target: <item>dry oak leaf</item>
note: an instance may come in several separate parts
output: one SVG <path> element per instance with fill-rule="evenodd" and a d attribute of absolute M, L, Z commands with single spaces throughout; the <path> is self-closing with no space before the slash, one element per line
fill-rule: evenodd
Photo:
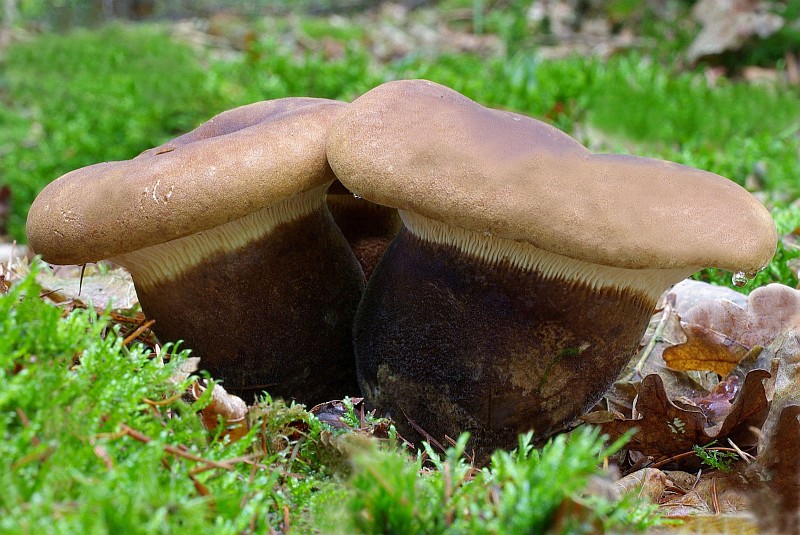
<path fill-rule="evenodd" d="M 644 498 L 653 503 L 657 503 L 670 483 L 662 470 L 648 467 L 636 471 L 618 480 L 613 483 L 614 488 L 621 494 L 632 494 L 640 498 Z"/>
<path fill-rule="evenodd" d="M 667 471 L 664 476 L 673 483 L 674 489 L 681 489 L 673 495 L 665 495 L 660 503 L 659 512 L 668 517 L 684 517 L 692 515 L 727 514 L 743 513 L 750 510 L 751 502 L 748 486 L 738 472 L 728 472 L 708 471 L 702 472 L 700 476 L 696 473 L 690 473 L 678 471 Z"/>
<path fill-rule="evenodd" d="M 789 405 L 782 409 L 775 431 L 769 439 L 777 453 L 772 457 L 770 465 L 764 467 L 768 470 L 770 478 L 767 484 L 774 495 L 778 496 L 778 514 L 776 519 L 780 524 L 776 527 L 784 533 L 800 533 L 800 405 Z"/>
<path fill-rule="evenodd" d="M 744 449 L 755 445 L 757 438 L 750 428 L 759 428 L 768 414 L 769 406 L 763 382 L 772 376 L 766 370 L 757 369 L 749 372 L 745 377 L 743 384 L 722 421 L 711 421 L 702 409 L 689 403 L 678 404 L 670 400 L 660 376 L 651 373 L 642 380 L 634 408 L 639 418 L 617 419 L 599 425 L 614 441 L 633 428 L 638 429 L 627 447 L 660 460 L 691 450 L 694 445 L 704 445 L 714 440 L 730 438 Z"/>
<path fill-rule="evenodd" d="M 334 400 L 318 404 L 311 408 L 309 412 L 313 414 L 321 421 L 329 425 L 335 429 L 353 429 L 353 426 L 346 421 L 349 410 L 346 404 L 341 400 Z M 356 406 L 362 402 L 364 398 L 350 398 L 351 406 Z"/>
<path fill-rule="evenodd" d="M 773 431 L 768 438 L 768 451 L 761 451 L 753 471 L 759 475 L 758 480 L 764 480 L 767 491 L 761 488 L 761 496 L 754 500 L 760 513 L 761 528 L 770 533 L 800 533 L 800 405 L 787 405 L 782 408 Z"/>
<path fill-rule="evenodd" d="M 705 301 L 691 308 L 681 319 L 681 325 L 687 338 L 687 342 L 664 349 L 663 358 L 670 369 L 682 371 L 712 371 L 724 376 L 732 371 L 744 355 L 755 346 L 767 346 L 782 332 L 793 330 L 800 326 L 800 291 L 781 284 L 771 284 L 754 290 L 750 295 L 746 309 L 726 300 Z"/>
<path fill-rule="evenodd" d="M 751 467 L 751 481 L 761 487 L 753 501 L 762 522 L 762 529 L 769 533 L 800 533 L 800 330 L 783 335 L 768 350 L 773 353 L 773 362 L 777 362 L 772 400 L 769 414 L 762 427 L 757 460 Z"/>
<path fill-rule="evenodd" d="M 90 303 L 101 311 L 108 307 L 127 310 L 135 307 L 138 303 L 137 295 L 130 275 L 125 269 L 115 268 L 104 271 L 88 265 L 83 275 L 80 266 L 73 269 L 41 270 L 36 276 L 36 281 L 47 294 L 49 299 L 54 302 L 75 301 L 86 304 Z"/>

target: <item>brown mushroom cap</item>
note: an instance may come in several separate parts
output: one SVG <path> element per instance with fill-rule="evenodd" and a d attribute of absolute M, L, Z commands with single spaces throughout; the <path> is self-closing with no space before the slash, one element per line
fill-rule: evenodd
<path fill-rule="evenodd" d="M 79 264 L 113 257 L 210 229 L 243 217 L 291 196 L 329 184 L 335 178 L 326 162 L 324 150 L 328 125 L 345 104 L 337 101 L 307 98 L 287 98 L 253 104 L 224 112 L 195 130 L 168 143 L 146 151 L 131 160 L 96 164 L 70 172 L 48 185 L 35 200 L 28 215 L 27 236 L 33 250 L 54 264 Z"/>
<path fill-rule="evenodd" d="M 737 184 L 714 174 L 669 162 L 633 156 L 594 154 L 569 136 L 545 123 L 514 113 L 486 108 L 453 90 L 423 79 L 385 83 L 355 100 L 332 128 L 327 151 L 330 164 L 346 187 L 363 198 L 484 235 L 514 240 L 546 251 L 594 264 L 631 269 L 677 268 L 691 271 L 710 266 L 736 271 L 754 272 L 766 265 L 774 254 L 777 236 L 770 214 L 755 198 Z"/>

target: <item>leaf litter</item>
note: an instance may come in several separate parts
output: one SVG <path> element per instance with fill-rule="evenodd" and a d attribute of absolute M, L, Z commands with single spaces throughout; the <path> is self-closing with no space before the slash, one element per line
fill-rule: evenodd
<path fill-rule="evenodd" d="M 594 411 L 584 416 L 584 420 L 599 426 L 613 439 L 633 429 L 639 430 L 626 446 L 628 475 L 616 483 L 628 490 L 632 488 L 660 506 L 661 514 L 688 522 L 681 527 L 700 533 L 800 533 L 800 507 L 800 291 L 783 285 L 773 284 L 754 290 L 743 305 L 712 291 L 707 299 L 692 301 L 690 306 L 677 305 L 686 300 L 679 285 L 663 297 L 662 312 L 654 317 L 653 326 L 642 342 L 642 352 Z"/>

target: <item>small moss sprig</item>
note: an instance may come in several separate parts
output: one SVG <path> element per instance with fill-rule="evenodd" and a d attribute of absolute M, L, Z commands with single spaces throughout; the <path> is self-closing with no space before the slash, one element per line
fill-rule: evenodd
<path fill-rule="evenodd" d="M 703 464 L 710 467 L 724 472 L 728 472 L 732 470 L 732 464 L 740 460 L 740 456 L 735 452 L 728 449 L 715 448 L 714 446 L 717 441 L 715 440 L 703 446 L 698 445 L 694 445 L 693 449 L 695 453 L 701 460 Z"/>

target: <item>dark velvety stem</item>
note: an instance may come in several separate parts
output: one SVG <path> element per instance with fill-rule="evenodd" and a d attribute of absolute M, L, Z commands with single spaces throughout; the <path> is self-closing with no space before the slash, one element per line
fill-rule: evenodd
<path fill-rule="evenodd" d="M 368 280 L 375 266 L 401 227 L 402 223 L 396 209 L 376 204 L 361 198 L 356 198 L 337 181 L 332 184 L 327 196 L 327 203 L 336 223 L 339 227 L 347 240 L 360 263 Z"/>
<path fill-rule="evenodd" d="M 222 379 L 224 388 L 250 402 L 265 389 L 272 395 L 311 404 L 359 394 L 355 378 L 351 334 L 353 317 L 364 286 L 363 274 L 346 241 L 334 224 L 326 208 L 281 226 L 265 237 L 234 253 L 221 254 L 193 268 L 180 278 L 146 290 L 138 289 L 139 298 L 146 315 L 155 319 L 155 332 L 163 342 L 181 340 L 201 358 L 201 368 L 208 370 L 214 379 Z"/>
<path fill-rule="evenodd" d="M 445 246 L 423 242 L 404 228 L 388 249 L 369 282 L 356 317 L 354 342 L 360 382 L 369 402 L 395 419 L 401 434 L 413 440 L 421 439 L 408 418 L 440 442 L 467 430 L 473 434 L 469 448 L 486 457 L 494 448 L 515 448 L 518 433 L 532 429 L 541 441 L 596 403 L 634 353 L 655 305 L 639 294 L 608 289 L 596 293 L 578 284 L 543 279 L 539 274 L 503 265 L 490 265 Z"/>

